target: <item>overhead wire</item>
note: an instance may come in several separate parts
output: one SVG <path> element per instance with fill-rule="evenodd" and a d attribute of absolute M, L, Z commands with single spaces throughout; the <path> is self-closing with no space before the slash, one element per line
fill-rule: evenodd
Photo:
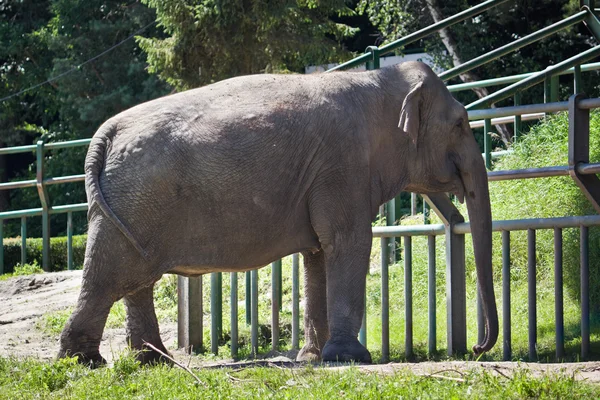
<path fill-rule="evenodd" d="M 34 85 L 25 89 L 19 91 L 10 95 L 0 98 L 0 102 L 2 102 L 44 85 L 48 84 L 61 78 L 64 76 L 69 74 L 78 70 L 83 66 L 103 56 L 113 50 L 122 45 L 144 31 L 151 26 L 157 23 L 156 19 L 150 23 L 139 29 L 123 40 L 100 53 L 95 56 L 72 68 L 62 73 L 50 78 L 43 82 Z"/>

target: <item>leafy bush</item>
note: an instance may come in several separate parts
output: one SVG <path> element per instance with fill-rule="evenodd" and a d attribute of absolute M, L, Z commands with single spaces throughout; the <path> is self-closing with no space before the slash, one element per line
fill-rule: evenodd
<path fill-rule="evenodd" d="M 50 239 L 50 271 L 67 270 L 67 237 L 56 237 Z M 15 238 L 11 239 L 4 239 L 4 272 L 13 272 L 16 266 L 20 264 L 21 260 L 21 238 Z M 27 247 L 26 260 L 28 264 L 32 264 L 42 265 L 42 238 L 32 238 L 26 240 Z M 73 236 L 73 262 L 74 268 L 82 268 L 84 260 L 87 235 Z"/>

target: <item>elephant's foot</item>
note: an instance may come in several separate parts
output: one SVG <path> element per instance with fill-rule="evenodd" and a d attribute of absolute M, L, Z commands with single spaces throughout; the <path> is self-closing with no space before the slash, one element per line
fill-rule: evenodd
<path fill-rule="evenodd" d="M 306 344 L 300 351 L 296 357 L 296 361 L 301 362 L 307 362 L 311 363 L 316 362 L 321 362 L 321 350 L 315 346 L 310 344 Z"/>
<path fill-rule="evenodd" d="M 372 363 L 371 353 L 354 337 L 337 337 L 329 340 L 325 345 L 322 354 L 323 361 L 351 362 L 352 361 L 364 363 Z"/>
<path fill-rule="evenodd" d="M 93 369 L 103 366 L 107 364 L 106 360 L 101 356 L 99 352 L 82 353 L 80 352 L 73 352 L 66 350 L 61 349 L 57 355 L 57 359 L 60 359 L 68 357 L 76 357 L 78 363 L 89 367 Z"/>

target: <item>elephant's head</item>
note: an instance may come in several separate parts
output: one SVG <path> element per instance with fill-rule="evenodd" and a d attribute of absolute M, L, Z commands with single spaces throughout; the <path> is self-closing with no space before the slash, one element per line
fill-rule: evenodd
<path fill-rule="evenodd" d="M 410 137 L 408 156 L 408 183 L 406 190 L 421 193 L 446 192 L 454 193 L 461 202 L 466 198 L 472 234 L 476 265 L 486 323 L 486 333 L 484 342 L 476 345 L 473 350 L 477 354 L 490 350 L 495 344 L 498 334 L 498 321 L 492 277 L 492 262 L 491 249 L 492 245 L 491 216 L 487 174 L 479 147 L 470 128 L 467 113 L 464 107 L 454 99 L 443 83 L 430 68 L 420 63 L 410 63 L 407 73 L 410 78 L 408 93 L 403 100 L 399 118 L 399 128 Z"/>

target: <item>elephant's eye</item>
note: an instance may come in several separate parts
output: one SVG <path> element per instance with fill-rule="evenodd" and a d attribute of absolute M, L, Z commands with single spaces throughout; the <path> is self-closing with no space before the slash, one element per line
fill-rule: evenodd
<path fill-rule="evenodd" d="M 458 119 L 455 125 L 458 128 L 462 127 L 464 122 L 464 120 L 462 117 Z"/>

